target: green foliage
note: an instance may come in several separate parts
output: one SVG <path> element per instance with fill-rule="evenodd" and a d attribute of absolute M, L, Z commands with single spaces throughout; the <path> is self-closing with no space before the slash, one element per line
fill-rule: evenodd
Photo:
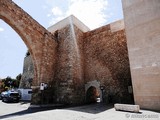
<path fill-rule="evenodd" d="M 17 79 L 14 79 L 8 76 L 7 78 L 3 79 L 2 78 L 2 83 L 0 87 L 0 89 L 4 91 L 5 90 L 7 90 L 13 88 L 18 88 L 19 86 L 22 75 L 20 74 L 15 78 Z"/>

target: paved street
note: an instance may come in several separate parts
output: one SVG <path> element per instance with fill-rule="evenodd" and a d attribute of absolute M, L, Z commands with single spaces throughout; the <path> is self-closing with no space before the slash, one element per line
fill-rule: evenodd
<path fill-rule="evenodd" d="M 160 116 L 158 112 L 154 112 L 146 110 L 141 110 L 141 112 L 137 114 L 128 112 L 116 111 L 115 110 L 112 105 L 108 106 L 103 104 L 98 104 L 75 107 L 63 108 L 58 108 L 50 107 L 49 109 L 47 108 L 29 108 L 30 104 L 28 103 L 4 103 L 0 101 L 0 120 L 160 120 Z"/>

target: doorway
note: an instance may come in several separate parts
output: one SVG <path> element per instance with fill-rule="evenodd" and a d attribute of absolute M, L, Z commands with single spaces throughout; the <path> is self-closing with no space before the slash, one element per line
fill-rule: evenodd
<path fill-rule="evenodd" d="M 86 95 L 86 102 L 89 103 L 95 103 L 100 102 L 100 94 L 96 88 L 97 87 L 92 86 L 87 90 Z"/>

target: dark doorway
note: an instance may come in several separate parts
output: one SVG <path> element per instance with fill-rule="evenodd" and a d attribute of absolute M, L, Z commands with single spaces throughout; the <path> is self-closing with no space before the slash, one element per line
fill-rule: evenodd
<path fill-rule="evenodd" d="M 99 101 L 98 97 L 99 99 L 100 95 L 97 89 L 95 89 L 97 88 L 92 86 L 87 90 L 86 95 L 86 102 L 89 103 L 97 103 Z"/>

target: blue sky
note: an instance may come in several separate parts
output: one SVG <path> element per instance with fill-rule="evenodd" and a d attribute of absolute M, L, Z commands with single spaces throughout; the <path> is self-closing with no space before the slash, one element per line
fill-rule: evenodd
<path fill-rule="evenodd" d="M 96 28 L 110 23 L 120 19 L 123 19 L 121 0 L 12 0 L 28 13 L 37 21 L 43 26 L 47 28 L 52 25 L 66 17 L 72 14 L 75 16 L 91 29 L 95 29 Z M 15 78 L 18 74 L 23 72 L 23 63 L 25 55 L 25 54 L 27 50 L 26 46 L 22 40 L 19 36 L 11 27 L 1 20 L 0 21 L 0 73 L 0 78 L 4 78 L 8 76 Z"/>

